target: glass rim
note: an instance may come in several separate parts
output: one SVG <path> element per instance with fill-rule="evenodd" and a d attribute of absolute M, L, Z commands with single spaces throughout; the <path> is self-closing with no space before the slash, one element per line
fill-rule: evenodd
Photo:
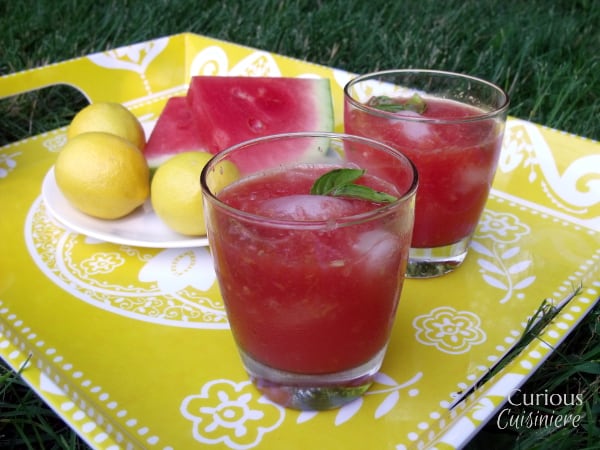
<path fill-rule="evenodd" d="M 488 120 L 506 113 L 510 103 L 510 99 L 508 93 L 501 87 L 487 80 L 474 76 L 457 72 L 427 69 L 390 69 L 366 73 L 358 75 L 346 83 L 343 89 L 344 98 L 348 100 L 353 106 L 367 113 L 391 119 L 413 122 L 420 122 L 440 124 L 451 124 L 473 122 Z M 454 119 L 442 119 L 410 116 L 406 115 L 399 115 L 393 112 L 387 111 L 366 105 L 353 97 L 350 93 L 350 88 L 360 82 L 392 75 L 402 75 L 404 74 L 421 74 L 440 77 L 443 76 L 473 81 L 481 85 L 489 87 L 494 91 L 500 94 L 503 100 L 499 106 L 481 114 Z"/>
<path fill-rule="evenodd" d="M 384 143 L 373 139 L 344 133 L 332 132 L 321 132 L 299 131 L 273 134 L 247 140 L 229 147 L 215 154 L 204 167 L 200 176 L 200 182 L 203 198 L 220 208 L 248 222 L 285 229 L 297 229 L 326 230 L 355 225 L 379 218 L 398 208 L 416 194 L 419 178 L 417 168 L 411 159 L 403 153 Z M 209 188 L 206 181 L 207 174 L 220 162 L 227 159 L 227 156 L 244 148 L 265 142 L 292 138 L 325 138 L 341 140 L 349 140 L 375 146 L 381 150 L 395 157 L 405 160 L 412 176 L 411 184 L 400 196 L 397 200 L 382 205 L 366 212 L 344 216 L 333 219 L 307 220 L 279 219 L 248 212 L 231 206 L 220 200 Z"/>

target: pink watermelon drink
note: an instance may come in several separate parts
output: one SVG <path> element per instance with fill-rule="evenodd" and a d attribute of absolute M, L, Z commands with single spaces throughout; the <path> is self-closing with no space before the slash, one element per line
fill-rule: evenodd
<path fill-rule="evenodd" d="M 345 130 L 349 133 L 373 138 L 389 144 L 409 156 L 416 163 L 421 182 L 417 196 L 415 221 L 409 270 L 411 276 L 438 275 L 454 268 L 464 260 L 470 240 L 483 210 L 492 184 L 501 148 L 508 98 L 500 89 L 484 81 L 449 73 L 430 71 L 390 71 L 360 77 L 347 84 L 345 91 Z"/>
<path fill-rule="evenodd" d="M 496 127 L 492 121 L 471 123 L 447 123 L 433 124 L 411 123 L 409 118 L 416 117 L 434 119 L 443 117 L 450 121 L 482 114 L 483 112 L 457 102 L 435 99 L 427 99 L 427 111 L 420 115 L 398 112 L 396 118 L 389 120 L 356 109 L 347 116 L 346 127 L 348 132 L 359 135 L 372 134 L 409 154 L 419 169 L 422 183 L 417 194 L 419 204 L 412 245 L 418 248 L 438 247 L 453 244 L 473 232 L 485 203 L 492 183 L 501 145 L 502 136 L 498 135 Z M 403 102 L 405 98 L 399 97 L 396 101 Z M 403 122 L 402 117 L 409 117 Z"/>
<path fill-rule="evenodd" d="M 259 388 L 275 401 L 294 408 L 308 409 L 337 407 L 363 393 L 380 367 L 391 331 L 404 277 L 413 223 L 413 202 L 416 185 L 416 173 L 409 160 L 385 146 L 370 142 L 366 145 L 370 150 L 382 153 L 382 159 L 397 161 L 393 181 L 370 173 L 368 166 L 341 195 L 310 193 L 317 179 L 324 174 L 331 175 L 333 169 L 358 169 L 347 163 L 345 155 L 366 146 L 360 138 L 331 134 L 318 135 L 317 141 L 306 132 L 265 138 L 236 146 L 213 159 L 202 175 L 208 234 L 217 274 L 232 331 L 246 369 Z M 262 153 L 270 151 L 275 142 L 285 145 L 294 141 L 300 149 L 316 145 L 322 156 L 316 160 L 270 165 L 231 184 L 217 194 L 209 192 L 210 177 L 217 175 L 214 166 L 221 160 L 243 161 L 251 154 L 256 154 L 261 161 L 268 161 Z M 365 189 L 381 197 L 354 197 L 351 193 Z M 327 143 L 340 144 L 337 151 L 330 151 Z"/>

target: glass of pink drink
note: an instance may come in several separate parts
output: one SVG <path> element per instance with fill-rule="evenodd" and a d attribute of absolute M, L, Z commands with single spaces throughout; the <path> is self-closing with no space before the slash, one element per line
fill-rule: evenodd
<path fill-rule="evenodd" d="M 386 143 L 409 157 L 417 166 L 420 182 L 416 200 L 415 222 L 407 272 L 407 276 L 416 278 L 436 276 L 452 271 L 462 263 L 467 255 L 469 244 L 487 200 L 500 154 L 509 100 L 507 94 L 500 88 L 486 81 L 470 76 L 447 72 L 424 70 L 391 70 L 362 75 L 350 81 L 344 88 L 344 125 L 346 133 L 369 137 Z M 365 160 L 378 155 L 364 155 Z"/>
<path fill-rule="evenodd" d="M 418 175 L 411 161 L 390 147 L 369 139 L 341 134 L 301 132 L 269 136 L 239 144 L 220 153 L 207 164 L 201 176 L 208 238 L 230 326 L 244 366 L 256 386 L 270 399 L 286 407 L 307 410 L 336 408 L 362 395 L 369 387 L 384 358 L 404 279 L 414 219 L 414 201 Z M 359 167 L 351 161 L 355 154 L 367 151 L 378 156 L 359 166 L 365 171 L 353 184 L 394 196 L 386 202 L 346 196 L 311 194 L 311 189 L 318 177 L 334 169 Z M 221 175 L 220 164 L 229 161 L 239 166 L 241 177 L 217 191 L 210 188 Z M 246 171 L 243 164 L 249 157 L 262 163 L 258 170 Z"/>

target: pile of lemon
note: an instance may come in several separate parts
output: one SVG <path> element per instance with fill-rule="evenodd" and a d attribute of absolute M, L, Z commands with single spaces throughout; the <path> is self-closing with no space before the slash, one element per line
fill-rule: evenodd
<path fill-rule="evenodd" d="M 67 141 L 57 157 L 54 169 L 57 186 L 70 204 L 85 214 L 102 219 L 111 220 L 125 217 L 141 206 L 149 199 L 156 214 L 170 228 L 178 233 L 193 236 L 206 234 L 199 178 L 203 168 L 212 156 L 210 153 L 192 150 L 175 155 L 158 168 L 152 177 L 143 152 L 146 142 L 144 130 L 136 116 L 121 104 L 109 102 L 91 103 L 76 114 L 67 130 Z M 230 163 L 218 172 L 223 175 L 216 183 L 224 185 L 238 178 L 239 174 L 236 167 Z M 219 189 L 218 185 L 211 188 Z"/>

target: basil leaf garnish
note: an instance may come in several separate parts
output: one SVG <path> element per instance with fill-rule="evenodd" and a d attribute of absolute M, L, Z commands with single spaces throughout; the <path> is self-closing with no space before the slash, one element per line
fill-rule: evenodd
<path fill-rule="evenodd" d="M 409 111 L 417 112 L 417 113 L 422 114 L 426 111 L 427 105 L 423 98 L 419 95 L 415 93 L 412 97 L 406 98 L 383 96 L 373 96 L 368 100 L 367 105 L 378 109 L 390 112 Z"/>
<path fill-rule="evenodd" d="M 344 197 L 367 200 L 379 203 L 389 203 L 397 200 L 397 197 L 383 192 L 377 191 L 367 186 L 355 184 L 354 182 L 363 175 L 366 171 L 362 169 L 338 168 L 325 173 L 316 180 L 311 188 L 310 193 L 314 195 L 326 195 L 338 197 Z"/>

